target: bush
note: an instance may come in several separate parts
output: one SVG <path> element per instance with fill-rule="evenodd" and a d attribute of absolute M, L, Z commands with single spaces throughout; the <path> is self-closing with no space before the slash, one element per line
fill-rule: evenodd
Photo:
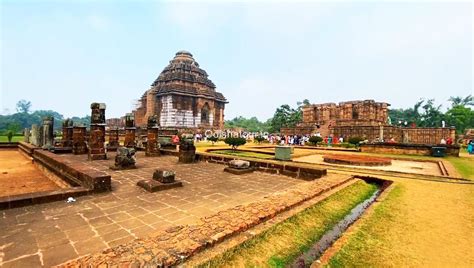
<path fill-rule="evenodd" d="M 228 137 L 223 141 L 227 144 L 232 147 L 232 151 L 233 150 L 237 149 L 237 147 L 243 145 L 247 142 L 245 138 L 235 137 Z"/>
<path fill-rule="evenodd" d="M 211 137 L 207 137 L 208 142 L 209 140 L 214 146 L 214 143 L 218 141 L 218 137 L 214 136 L 209 136 Z"/>
<path fill-rule="evenodd" d="M 13 135 L 13 131 L 9 130 L 8 132 L 7 130 L 7 134 L 8 142 L 11 142 L 12 140 Z"/>
<path fill-rule="evenodd" d="M 317 145 L 316 144 L 323 141 L 322 137 L 316 136 L 311 136 L 308 141 L 313 145 Z"/>
<path fill-rule="evenodd" d="M 363 138 L 359 137 L 350 137 L 348 141 L 351 144 L 358 146 L 360 142 L 364 140 Z"/>
<path fill-rule="evenodd" d="M 263 136 L 256 136 L 254 139 L 256 142 L 260 144 L 261 143 L 266 140 Z"/>

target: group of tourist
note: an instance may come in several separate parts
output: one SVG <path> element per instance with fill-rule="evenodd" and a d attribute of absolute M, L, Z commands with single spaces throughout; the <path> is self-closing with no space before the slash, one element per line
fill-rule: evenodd
<path fill-rule="evenodd" d="M 474 140 L 470 140 L 467 145 L 467 150 L 469 154 L 474 154 Z"/>

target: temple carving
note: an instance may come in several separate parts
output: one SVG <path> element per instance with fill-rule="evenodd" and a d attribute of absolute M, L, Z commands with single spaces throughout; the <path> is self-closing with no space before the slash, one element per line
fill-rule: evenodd
<path fill-rule="evenodd" d="M 163 127 L 188 128 L 202 128 L 223 129 L 224 125 L 224 109 L 227 102 L 226 98 L 221 93 L 217 92 L 215 84 L 208 78 L 208 74 L 204 71 L 194 59 L 192 54 L 186 51 L 179 51 L 151 85 L 151 88 L 144 93 L 140 100 L 138 108 L 134 112 L 136 126 L 143 127 L 147 125 L 147 121 L 149 117 L 156 115 L 159 120 L 159 125 Z"/>

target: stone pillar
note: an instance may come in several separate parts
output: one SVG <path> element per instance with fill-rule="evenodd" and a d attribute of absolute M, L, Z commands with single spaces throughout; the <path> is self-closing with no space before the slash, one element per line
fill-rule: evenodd
<path fill-rule="evenodd" d="M 453 141 L 453 143 L 456 143 L 456 132 L 454 127 L 451 127 L 450 130 L 450 136 Z"/>
<path fill-rule="evenodd" d="M 24 142 L 29 143 L 30 141 L 30 132 L 29 128 L 25 128 L 23 133 L 24 135 Z"/>
<path fill-rule="evenodd" d="M 63 121 L 62 128 L 62 135 L 61 144 L 63 148 L 65 148 L 72 147 L 73 141 L 73 121 L 70 119 L 65 119 L 67 120 Z"/>
<path fill-rule="evenodd" d="M 160 144 L 158 138 L 159 127 L 158 122 L 158 117 L 155 115 L 148 117 L 147 130 L 147 142 L 145 155 L 148 156 L 159 156 L 160 154 Z"/>
<path fill-rule="evenodd" d="M 86 133 L 86 127 L 84 126 L 75 126 L 73 127 L 72 140 L 72 150 L 73 154 L 78 155 L 87 153 L 87 146 L 85 141 Z"/>
<path fill-rule="evenodd" d="M 105 147 L 105 128 L 106 124 L 105 119 L 105 111 L 106 107 L 105 103 L 91 103 L 91 119 L 90 130 L 88 160 L 103 160 L 107 159 Z"/>
<path fill-rule="evenodd" d="M 195 159 L 195 153 L 196 149 L 193 142 L 193 138 L 192 136 L 190 137 L 186 137 L 181 139 L 179 149 L 179 162 L 182 163 L 193 163 Z"/>
<path fill-rule="evenodd" d="M 107 146 L 107 150 L 118 150 L 116 149 L 120 146 L 119 137 L 119 129 L 117 128 L 111 128 L 109 131 L 109 140 Z"/>
<path fill-rule="evenodd" d="M 135 129 L 134 115 L 131 113 L 127 113 L 125 117 L 125 139 L 124 146 L 130 148 L 134 148 L 136 145 L 135 137 L 136 127 Z"/>
<path fill-rule="evenodd" d="M 47 116 L 43 118 L 43 125 L 42 142 L 43 146 L 41 147 L 44 149 L 49 149 L 53 147 L 54 138 L 53 136 L 54 132 L 53 128 L 54 124 L 54 118 L 51 116 Z"/>
<path fill-rule="evenodd" d="M 33 124 L 32 126 L 30 142 L 32 144 L 39 147 L 40 146 L 42 146 L 41 141 L 41 133 L 40 129 L 37 124 Z"/>

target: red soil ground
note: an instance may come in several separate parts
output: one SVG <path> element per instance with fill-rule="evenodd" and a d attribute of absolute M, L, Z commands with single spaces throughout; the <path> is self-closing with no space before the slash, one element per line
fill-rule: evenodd
<path fill-rule="evenodd" d="M 43 174 L 45 173 L 40 170 L 28 159 L 16 150 L 2 150 L 0 152 L 0 197 L 21 194 L 44 191 L 60 189 L 61 188 Z"/>

